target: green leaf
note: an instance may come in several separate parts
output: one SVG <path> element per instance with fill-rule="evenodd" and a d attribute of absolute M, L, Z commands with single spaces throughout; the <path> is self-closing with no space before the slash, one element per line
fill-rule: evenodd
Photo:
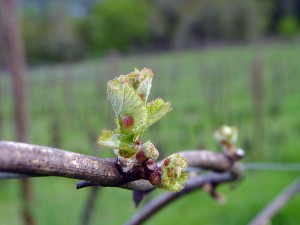
<path fill-rule="evenodd" d="M 137 129 L 145 124 L 147 117 L 147 112 L 145 104 L 135 92 L 134 89 L 126 84 L 123 84 L 113 80 L 113 81 L 108 82 L 108 97 L 112 105 L 116 115 L 118 117 L 121 128 L 124 130 L 124 127 L 120 121 L 123 118 L 127 116 L 132 116 L 134 120 L 134 123 L 133 130 L 137 130 Z"/>
<path fill-rule="evenodd" d="M 119 155 L 125 158 L 131 158 L 137 153 L 137 149 L 136 149 L 128 143 L 124 142 L 124 144 L 122 141 L 118 150 Z"/>
<path fill-rule="evenodd" d="M 102 135 L 98 138 L 97 143 L 100 146 L 108 147 L 110 148 L 117 149 L 119 147 L 120 143 L 120 135 L 110 130 L 103 130 L 102 133 Z"/>
<path fill-rule="evenodd" d="M 152 69 L 144 68 L 140 71 L 137 69 L 130 73 L 125 75 L 122 75 L 108 82 L 107 87 L 108 98 L 111 103 L 116 116 L 115 121 L 118 127 L 113 131 L 107 130 L 103 131 L 101 136 L 98 140 L 99 145 L 112 148 L 122 162 L 122 170 L 127 171 L 132 167 L 135 161 L 135 156 L 138 151 L 143 151 L 146 157 L 156 160 L 159 154 L 159 153 L 152 143 L 149 141 L 141 145 L 137 144 L 139 140 L 141 144 L 141 137 L 143 133 L 148 127 L 156 122 L 171 110 L 171 106 L 170 102 L 165 102 L 161 99 L 157 99 L 147 104 L 147 102 L 150 92 L 153 75 Z"/>
<path fill-rule="evenodd" d="M 136 92 L 139 96 L 144 102 L 147 102 L 150 91 L 152 86 L 152 82 L 153 74 L 152 70 L 148 68 L 144 68 L 139 72 L 138 79 L 138 88 L 137 86 Z"/>
<path fill-rule="evenodd" d="M 151 101 L 151 102 L 147 104 L 148 118 L 147 122 L 147 126 L 149 126 L 155 123 L 160 119 L 166 115 L 166 114 L 172 110 L 170 102 L 165 102 L 161 99 L 159 98 L 154 101 Z"/>
<path fill-rule="evenodd" d="M 100 146 L 108 147 L 114 149 L 115 152 L 120 154 L 121 155 L 126 158 L 129 158 L 133 156 L 137 151 L 132 145 L 133 141 L 133 135 L 122 135 L 110 130 L 102 130 L 102 135 L 98 138 L 97 143 Z"/>
<path fill-rule="evenodd" d="M 150 95 L 150 91 L 152 84 L 151 85 L 152 81 L 152 77 L 148 77 L 150 78 L 147 78 L 140 83 L 136 91 L 136 92 L 142 101 L 146 102 L 148 99 L 149 93 Z"/>

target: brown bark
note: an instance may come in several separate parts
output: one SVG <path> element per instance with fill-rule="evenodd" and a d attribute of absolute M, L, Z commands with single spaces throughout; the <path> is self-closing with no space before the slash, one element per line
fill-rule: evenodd
<path fill-rule="evenodd" d="M 93 185 L 106 186 L 114 186 L 139 191 L 149 191 L 155 188 L 146 180 L 142 180 L 136 175 L 124 174 L 118 169 L 116 159 L 104 159 L 48 147 L 21 143 L 14 142 L 0 141 L 0 175 L 7 172 L 35 176 L 58 176 L 91 181 Z M 236 158 L 229 159 L 226 155 L 205 150 L 193 150 L 180 152 L 181 156 L 184 157 L 190 167 L 195 167 L 215 171 L 214 172 L 190 178 L 181 192 L 175 193 L 167 193 L 149 203 L 135 216 L 129 220 L 127 224 L 139 224 L 147 219 L 156 212 L 173 201 L 186 194 L 202 187 L 207 184 L 210 184 L 214 191 L 219 184 L 233 181 L 239 179 L 243 174 L 243 166 L 234 162 L 243 156 L 239 154 Z M 85 212 L 83 219 L 84 223 L 88 221 L 90 217 L 89 212 L 89 207 Z M 94 204 L 91 198 L 88 204 Z M 92 199 L 95 193 L 92 193 Z"/>
<path fill-rule="evenodd" d="M 154 188 L 148 181 L 142 180 L 136 175 L 128 175 L 121 173 L 116 164 L 116 159 L 105 159 L 76 153 L 48 147 L 14 142 L 0 141 L 0 171 L 33 175 L 38 176 L 58 176 L 76 179 L 86 180 L 94 182 L 98 185 L 105 186 L 115 186 L 135 190 L 150 190 Z M 191 151 L 184 151 L 179 153 L 186 159 L 190 167 L 195 167 L 212 170 L 218 172 L 222 172 L 226 171 L 232 167 L 232 163 L 224 154 L 207 151 L 195 150 Z"/>
<path fill-rule="evenodd" d="M 124 175 L 123 177 L 116 166 L 116 159 L 103 159 L 71 152 L 64 151 L 53 148 L 22 143 L 8 142 L 0 142 L 0 171 L 30 174 L 43 176 L 58 176 L 92 181 L 100 183 L 104 186 L 113 186 L 132 180 L 125 180 Z"/>
<path fill-rule="evenodd" d="M 193 191 L 198 190 L 206 184 L 211 184 L 218 185 L 223 183 L 232 182 L 240 178 L 243 174 L 243 170 L 239 164 L 235 164 L 228 172 L 220 173 L 214 173 L 208 174 L 201 176 L 192 177 L 187 181 L 183 190 L 179 192 L 173 193 L 171 192 L 165 193 L 149 202 L 135 215 L 127 221 L 124 225 L 138 225 L 143 223 L 157 212 L 167 205 Z"/>

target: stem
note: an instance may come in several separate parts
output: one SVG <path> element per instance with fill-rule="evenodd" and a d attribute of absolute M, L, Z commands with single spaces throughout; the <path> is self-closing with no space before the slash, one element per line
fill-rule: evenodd
<path fill-rule="evenodd" d="M 206 175 L 194 177 L 189 179 L 186 183 L 184 189 L 180 192 L 174 193 L 170 192 L 163 194 L 155 199 L 151 201 L 147 204 L 135 215 L 123 225 L 137 225 L 141 224 L 151 217 L 157 212 L 172 202 L 187 194 L 200 188 L 205 184 L 212 183 L 216 185 L 222 183 L 229 182 L 237 179 L 243 175 L 243 169 L 237 163 L 230 172 L 227 172 L 219 174 L 215 173 L 211 173 Z"/>
<path fill-rule="evenodd" d="M 86 186 L 112 186 L 135 190 L 150 190 L 154 188 L 148 181 L 142 180 L 136 175 L 127 175 L 121 172 L 116 165 L 116 159 L 104 159 L 48 147 L 22 143 L 2 141 L 0 141 L 0 172 L 7 172 L 23 174 L 34 176 L 57 176 L 83 180 L 88 181 L 79 183 L 78 188 Z M 179 152 L 186 160 L 190 166 L 203 168 L 213 170 L 211 171 L 223 172 L 232 167 L 232 162 L 223 154 L 207 151 L 194 150 L 192 151 Z"/>
<path fill-rule="evenodd" d="M 104 159 L 66 151 L 48 147 L 21 143 L 0 141 L 0 171 L 7 172 L 20 173 L 34 175 L 54 176 L 58 176 L 77 179 L 88 180 L 99 183 L 103 186 L 114 186 L 134 180 L 134 178 L 126 178 L 118 169 L 115 165 L 117 160 L 113 159 Z"/>
<path fill-rule="evenodd" d="M 269 220 L 283 207 L 284 207 L 286 203 L 300 191 L 300 178 L 299 178 L 292 184 L 286 189 L 282 192 L 270 203 L 248 224 L 251 225 L 265 225 L 269 224 Z"/>
<path fill-rule="evenodd" d="M 95 208 L 97 194 L 99 193 L 100 187 L 96 187 L 94 186 L 88 191 L 90 191 L 88 197 L 87 201 L 85 205 L 84 211 L 83 211 L 81 224 L 84 225 L 89 225 L 91 220 L 91 218 Z"/>

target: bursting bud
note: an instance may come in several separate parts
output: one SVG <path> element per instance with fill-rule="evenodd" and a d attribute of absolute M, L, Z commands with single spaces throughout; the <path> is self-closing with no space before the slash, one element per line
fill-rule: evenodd
<path fill-rule="evenodd" d="M 149 141 L 141 145 L 141 138 L 143 134 L 148 128 L 150 126 L 165 116 L 165 115 L 172 110 L 170 102 L 166 102 L 159 98 L 158 98 L 147 103 L 152 83 L 153 73 L 151 69 L 147 68 L 140 69 L 142 70 L 135 69 L 130 73 L 125 75 L 121 75 L 107 83 L 107 88 L 108 100 L 110 101 L 116 116 L 115 120 L 117 128 L 113 130 L 104 130 L 97 141 L 98 145 L 111 148 L 117 156 L 119 164 L 123 172 L 129 171 L 131 169 L 136 165 L 149 159 L 157 160 L 159 154 L 157 150 L 151 142 Z"/>
<path fill-rule="evenodd" d="M 214 136 L 217 141 L 222 145 L 224 151 L 225 151 L 228 153 L 232 153 L 235 149 L 235 144 L 237 140 L 238 136 L 238 131 L 236 127 L 232 126 L 232 127 L 225 125 L 222 126 L 222 127 L 215 131 Z"/>
<path fill-rule="evenodd" d="M 143 151 L 146 157 L 155 160 L 158 158 L 159 154 L 158 150 L 155 147 L 150 141 L 148 141 L 142 145 L 141 150 L 142 151 Z"/>
<path fill-rule="evenodd" d="M 237 141 L 238 133 L 237 128 L 233 126 L 234 127 L 226 126 L 228 125 L 223 125 L 222 127 L 215 131 L 214 136 L 217 141 L 221 142 L 225 141 L 229 143 L 233 144 Z"/>
<path fill-rule="evenodd" d="M 121 120 L 121 126 L 123 130 L 123 131 L 128 132 L 130 132 L 134 127 L 134 117 L 132 116 L 126 116 L 128 115 L 124 116 Z"/>
<path fill-rule="evenodd" d="M 161 180 L 159 184 L 158 183 L 158 187 L 174 192 L 178 192 L 182 190 L 187 179 L 188 178 L 186 173 L 185 170 L 186 169 L 188 165 L 185 159 L 179 154 L 174 154 L 165 159 L 165 160 L 161 168 Z"/>

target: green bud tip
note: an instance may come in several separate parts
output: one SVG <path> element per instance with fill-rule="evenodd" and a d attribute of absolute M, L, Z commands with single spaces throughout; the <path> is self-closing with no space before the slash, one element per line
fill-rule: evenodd
<path fill-rule="evenodd" d="M 178 192 L 182 190 L 187 179 L 188 178 L 186 173 L 185 170 L 187 168 L 188 164 L 184 158 L 179 154 L 174 154 L 165 159 L 165 160 L 161 168 L 161 181 L 159 185 L 158 183 L 158 187 L 174 192 Z"/>
<path fill-rule="evenodd" d="M 215 131 L 214 136 L 217 141 L 221 143 L 225 142 L 229 144 L 235 144 L 237 140 L 238 136 L 238 131 L 236 127 L 232 126 L 232 127 L 225 125 L 222 126 L 222 127 Z"/>

